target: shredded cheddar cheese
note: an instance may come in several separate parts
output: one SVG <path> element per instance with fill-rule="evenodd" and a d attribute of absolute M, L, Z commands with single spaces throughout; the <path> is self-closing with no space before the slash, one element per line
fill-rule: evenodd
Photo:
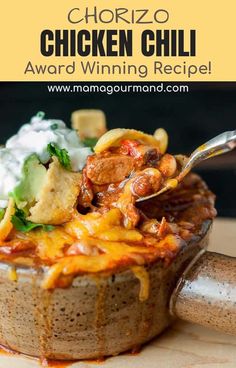
<path fill-rule="evenodd" d="M 50 260 L 54 260 L 64 256 L 63 251 L 65 244 L 73 244 L 74 239 L 61 228 L 57 228 L 51 231 L 47 232 L 42 230 L 38 230 L 29 233 L 28 237 L 34 241 L 37 245 L 38 254 L 41 259 Z"/>
<path fill-rule="evenodd" d="M 143 235 L 137 230 L 127 230 L 121 227 L 121 218 L 119 209 L 112 209 L 105 214 L 91 213 L 84 215 L 77 214 L 73 220 L 65 225 L 63 230 L 58 231 L 56 243 L 61 244 L 58 248 L 59 254 L 63 243 L 72 244 L 76 241 L 82 243 L 86 243 L 86 246 L 91 248 L 95 246 L 99 253 L 95 255 L 88 256 L 83 254 L 61 257 L 55 264 L 51 266 L 42 284 L 43 288 L 49 289 L 55 287 L 57 281 L 60 276 L 66 276 L 83 273 L 91 273 L 102 272 L 113 269 L 122 265 L 130 265 L 135 264 L 140 266 L 145 264 L 146 260 L 159 255 L 163 259 L 166 252 L 177 252 L 181 243 L 175 236 L 170 234 L 160 241 L 154 241 L 148 248 L 143 241 Z M 147 275 L 144 269 L 140 268 L 133 268 L 135 274 L 141 281 L 140 299 L 145 300 L 148 294 L 148 286 Z M 46 252 L 53 247 L 51 242 L 56 232 L 51 232 L 51 236 L 41 236 L 40 233 L 36 235 L 40 242 L 40 250 L 41 254 L 50 254 Z"/>
<path fill-rule="evenodd" d="M 176 254 L 180 245 L 179 240 L 173 235 L 169 234 L 161 240 L 153 239 L 149 239 L 147 244 L 144 236 L 139 229 L 128 230 L 123 227 L 122 222 L 122 215 L 119 209 L 115 208 L 103 214 L 97 212 L 84 215 L 75 212 L 72 220 L 63 226 L 59 226 L 50 231 L 46 232 L 41 229 L 37 229 L 23 235 L 20 233 L 15 233 L 13 242 L 31 242 L 36 246 L 32 249 L 35 256 L 51 265 L 48 270 L 42 284 L 43 288 L 50 289 L 56 287 L 59 278 L 67 277 L 85 273 L 91 273 L 104 272 L 127 266 L 141 266 L 157 257 L 163 258 L 171 252 Z M 136 267 L 132 270 L 140 280 L 141 284 L 140 295 L 141 300 L 144 300 L 148 294 L 147 280 L 143 282 L 147 276 L 144 269 Z M 13 272 L 8 276 L 15 280 L 15 275 Z"/>
<path fill-rule="evenodd" d="M 163 259 L 170 254 L 176 254 L 181 244 L 175 235 L 168 234 L 162 239 L 150 238 L 146 239 L 143 233 L 138 229 L 134 229 L 130 230 L 125 228 L 122 223 L 122 213 L 117 207 L 104 213 L 95 212 L 82 215 L 75 211 L 72 220 L 63 226 L 59 226 L 50 231 L 46 232 L 41 229 L 36 229 L 23 235 L 16 232 L 14 236 L 13 244 L 17 244 L 23 242 L 21 241 L 34 243 L 33 254 L 43 261 L 50 265 L 41 286 L 46 289 L 51 289 L 56 287 L 58 279 L 65 277 L 71 277 L 78 274 L 106 272 L 122 267 L 138 265 L 132 269 L 134 273 L 141 282 L 140 295 L 140 300 L 145 300 L 148 295 L 148 281 L 147 274 L 144 268 L 140 267 L 158 257 Z M 5 222 L 9 217 L 12 212 L 12 203 L 8 206 Z M 17 275 L 13 272 L 8 276 L 15 280 Z"/>

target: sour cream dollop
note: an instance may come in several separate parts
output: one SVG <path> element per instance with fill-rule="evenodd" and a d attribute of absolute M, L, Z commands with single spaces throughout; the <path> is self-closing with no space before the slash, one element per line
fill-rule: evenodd
<path fill-rule="evenodd" d="M 8 199 L 8 195 L 16 186 L 20 182 L 22 174 L 22 169 L 25 161 L 31 154 L 36 153 L 42 163 L 47 163 L 50 158 L 47 148 L 49 143 L 56 143 L 60 149 L 66 149 L 70 157 L 72 170 L 75 171 L 79 171 L 84 167 L 87 156 L 93 153 L 90 148 L 84 146 L 78 135 L 74 130 L 67 128 L 64 122 L 60 120 L 44 119 L 44 114 L 38 114 L 31 119 L 30 123 L 22 126 L 16 135 L 12 136 L 6 143 L 5 147 L 0 149 L 0 207 L 2 208 L 6 207 Z"/>

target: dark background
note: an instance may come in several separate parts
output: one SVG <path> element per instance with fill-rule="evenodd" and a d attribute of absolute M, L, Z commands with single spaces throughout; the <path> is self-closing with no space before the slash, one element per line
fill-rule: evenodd
<path fill-rule="evenodd" d="M 99 94 L 79 93 L 49 93 L 47 89 L 47 83 L 0 83 L 0 99 L 1 125 L 0 130 L 1 138 L 0 143 L 4 143 L 22 124 L 28 122 L 33 115 L 40 111 L 44 111 L 47 118 L 58 118 L 64 120 L 69 126 L 71 111 L 82 108 L 96 108 L 101 109 L 106 113 L 108 128 L 119 127 L 126 127 L 138 129 L 151 133 L 158 127 L 163 127 L 168 131 L 170 139 L 169 151 L 173 153 L 189 153 L 199 145 L 223 131 L 236 129 L 235 117 L 236 113 L 236 83 L 189 83 L 189 93 L 148 93 L 118 94 L 108 95 L 104 93 Z M 220 216 L 236 216 L 236 153 L 210 160 L 196 170 L 200 173 L 217 196 L 217 208 Z"/>

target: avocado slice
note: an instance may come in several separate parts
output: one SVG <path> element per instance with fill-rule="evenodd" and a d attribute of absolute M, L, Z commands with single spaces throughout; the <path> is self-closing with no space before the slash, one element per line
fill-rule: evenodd
<path fill-rule="evenodd" d="M 28 215 L 29 208 L 33 206 L 38 199 L 39 194 L 45 179 L 47 171 L 45 167 L 41 164 L 37 155 L 36 154 L 32 154 L 25 160 L 22 171 L 22 178 L 19 184 L 15 188 L 12 193 L 14 199 L 17 207 L 22 210 Z"/>

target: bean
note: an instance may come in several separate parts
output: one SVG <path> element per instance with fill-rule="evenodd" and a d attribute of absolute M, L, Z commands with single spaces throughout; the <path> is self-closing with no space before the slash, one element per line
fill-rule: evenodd
<path fill-rule="evenodd" d="M 160 188 L 162 180 L 162 176 L 159 170 L 155 169 L 146 169 L 139 175 L 134 180 L 132 184 L 132 190 L 133 194 L 139 197 L 144 197 L 152 194 L 153 193 L 157 192 Z"/>
<path fill-rule="evenodd" d="M 163 175 L 163 176 L 168 177 L 170 177 L 174 175 L 176 171 L 177 167 L 176 161 L 175 157 L 169 154 L 165 154 L 160 160 L 158 168 Z"/>

